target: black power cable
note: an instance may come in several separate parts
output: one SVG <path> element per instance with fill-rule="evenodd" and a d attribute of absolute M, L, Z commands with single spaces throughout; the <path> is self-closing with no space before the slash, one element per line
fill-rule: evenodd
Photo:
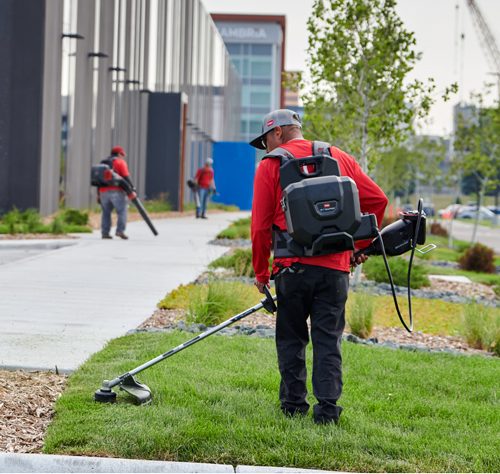
<path fill-rule="evenodd" d="M 411 288 L 410 284 L 411 278 L 411 271 L 414 254 L 417 244 L 421 219 L 423 214 L 423 200 L 421 197 L 418 202 L 418 217 L 412 243 L 412 250 L 410 258 L 407 279 L 408 292 L 409 314 L 410 321 L 409 328 L 403 319 L 398 304 L 395 287 L 386 254 L 382 236 L 378 228 L 376 228 L 377 231 L 386 268 L 389 278 L 393 297 L 395 305 L 400 321 L 408 332 L 413 332 L 413 320 L 411 302 Z"/>

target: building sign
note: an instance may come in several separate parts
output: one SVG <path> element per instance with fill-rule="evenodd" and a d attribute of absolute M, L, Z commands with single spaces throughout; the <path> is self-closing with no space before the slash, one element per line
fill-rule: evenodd
<path fill-rule="evenodd" d="M 260 43 L 273 44 L 273 43 L 281 45 L 282 41 L 282 31 L 280 26 L 276 23 L 269 23 L 257 22 L 253 23 L 249 22 L 238 22 L 216 21 L 216 25 L 225 43 Z"/>
<path fill-rule="evenodd" d="M 266 31 L 262 28 L 228 27 L 222 27 L 220 30 L 220 34 L 224 40 L 231 39 L 245 40 L 252 39 L 266 39 L 267 37 Z"/>

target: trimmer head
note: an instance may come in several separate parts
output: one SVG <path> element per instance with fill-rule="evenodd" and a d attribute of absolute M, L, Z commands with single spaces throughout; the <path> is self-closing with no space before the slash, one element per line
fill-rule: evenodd
<path fill-rule="evenodd" d="M 138 399 L 139 405 L 149 404 L 152 403 L 152 397 L 151 390 L 146 385 L 138 383 L 130 374 L 123 378 L 123 380 L 118 385 L 121 390 L 125 391 Z M 110 382 L 105 380 L 102 387 L 95 392 L 94 401 L 102 403 L 115 403 L 117 395 L 109 386 Z"/>
<path fill-rule="evenodd" d="M 116 398 L 117 396 L 115 392 L 103 384 L 103 387 L 95 392 L 94 401 L 102 403 L 112 403 L 116 402 Z"/>

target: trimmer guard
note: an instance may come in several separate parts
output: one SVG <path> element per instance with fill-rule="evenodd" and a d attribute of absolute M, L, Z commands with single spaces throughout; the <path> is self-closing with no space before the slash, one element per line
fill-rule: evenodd
<path fill-rule="evenodd" d="M 137 398 L 140 405 L 147 405 L 152 403 L 152 397 L 151 390 L 146 385 L 139 383 L 134 379 L 132 375 L 128 375 L 119 385 L 120 390 L 122 390 Z"/>

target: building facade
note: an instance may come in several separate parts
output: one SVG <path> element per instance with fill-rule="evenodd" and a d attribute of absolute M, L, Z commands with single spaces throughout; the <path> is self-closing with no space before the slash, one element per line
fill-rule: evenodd
<path fill-rule="evenodd" d="M 284 68 L 286 16 L 211 14 L 214 20 L 242 82 L 241 111 L 242 116 L 240 137 L 241 141 L 248 142 L 261 132 L 262 120 L 264 115 L 275 109 L 284 108 L 285 100 L 285 91 L 282 85 Z"/>
<path fill-rule="evenodd" d="M 241 82 L 218 30 L 200 0 L 169 1 L 165 0 L 1 0 L 0 5 L 0 59 L 3 66 L 0 70 L 0 81 L 4 86 L 0 92 L 0 162 L 3 171 L 0 184 L 0 209 L 7 211 L 15 205 L 21 208 L 36 207 L 44 214 L 56 212 L 61 198 L 66 206 L 86 208 L 95 205 L 95 190 L 90 187 L 90 168 L 108 155 L 113 145 L 125 147 L 130 172 L 141 197 L 166 196 L 178 210 L 189 197 L 185 183 L 212 152 L 212 143 L 222 140 L 238 140 L 240 135 Z M 64 114 L 63 146 L 61 139 L 61 118 Z M 165 143 L 161 139 L 166 136 L 174 137 Z"/>

